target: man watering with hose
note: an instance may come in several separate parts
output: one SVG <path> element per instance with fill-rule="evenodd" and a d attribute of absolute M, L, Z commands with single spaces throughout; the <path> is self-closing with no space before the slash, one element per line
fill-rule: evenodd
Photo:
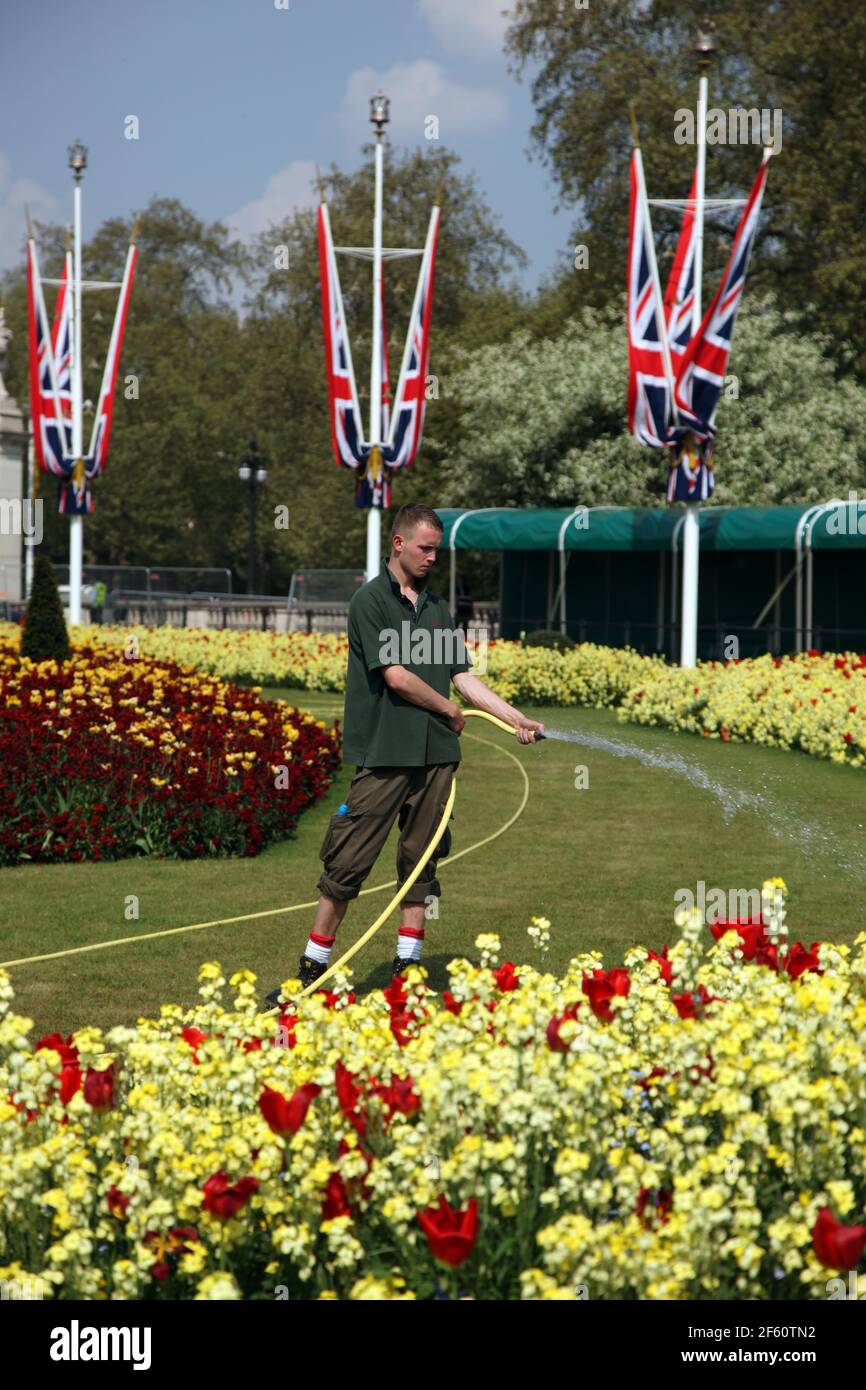
<path fill-rule="evenodd" d="M 309 940 L 297 971 L 304 988 L 311 986 L 328 968 L 337 933 L 350 901 L 358 895 L 397 818 L 400 832 L 397 854 L 398 883 L 403 883 L 421 858 L 443 815 L 461 754 L 458 741 L 466 718 L 449 694 L 451 681 L 466 701 L 513 726 L 520 743 L 532 743 L 544 726 L 523 716 L 476 677 L 446 602 L 426 586 L 442 537 L 442 525 L 434 509 L 416 502 L 399 508 L 392 525 L 390 557 L 382 572 L 357 592 L 350 603 L 348 622 L 349 651 L 343 730 L 343 759 L 357 768 L 344 804 L 331 819 L 319 854 L 324 866 L 317 885 L 321 894 Z M 450 833 L 447 829 L 434 855 L 402 901 L 393 974 L 421 959 L 425 930 L 425 905 L 431 896 L 441 896 L 435 865 L 450 849 Z M 279 988 L 267 997 L 269 1007 L 279 1003 Z"/>

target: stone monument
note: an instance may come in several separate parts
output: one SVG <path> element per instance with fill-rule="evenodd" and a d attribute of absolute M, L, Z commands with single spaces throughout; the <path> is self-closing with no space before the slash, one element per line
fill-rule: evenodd
<path fill-rule="evenodd" d="M 7 350 L 12 334 L 5 322 L 4 310 L 0 305 L 0 614 L 4 614 L 6 605 L 19 603 L 22 598 L 22 574 L 25 536 L 31 542 L 41 536 L 41 517 L 29 506 L 24 504 L 22 493 L 25 454 L 28 438 L 17 402 L 7 394 L 3 378 Z"/>

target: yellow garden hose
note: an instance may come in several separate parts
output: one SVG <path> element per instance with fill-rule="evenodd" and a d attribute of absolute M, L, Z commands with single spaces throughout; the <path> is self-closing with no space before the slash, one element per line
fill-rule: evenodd
<path fill-rule="evenodd" d="M 345 953 L 312 984 L 306 987 L 297 997 L 303 997 L 315 990 L 321 989 L 322 985 L 353 957 L 379 929 L 386 921 L 394 909 L 417 880 L 442 838 L 452 811 L 456 796 L 456 774 L 441 818 L 427 847 L 407 879 L 399 885 L 397 891 L 382 912 L 368 929 L 347 949 Z M 516 733 L 513 726 L 486 711 L 471 709 L 462 711 L 466 718 L 482 717 L 507 733 Z M 279 1008 L 267 1010 L 268 1014 L 280 1012 Z"/>

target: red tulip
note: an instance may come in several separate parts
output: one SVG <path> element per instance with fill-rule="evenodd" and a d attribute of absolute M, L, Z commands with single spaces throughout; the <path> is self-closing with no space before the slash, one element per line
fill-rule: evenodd
<path fill-rule="evenodd" d="M 351 1216 L 351 1211 L 345 1186 L 342 1176 L 339 1172 L 333 1171 L 327 1181 L 322 1208 L 322 1220 L 330 1220 L 340 1216 Z"/>
<path fill-rule="evenodd" d="M 673 964 L 668 958 L 668 946 L 664 944 L 661 955 L 652 950 L 648 950 L 648 959 L 656 962 L 660 968 L 660 979 L 668 986 L 672 983 L 673 973 Z"/>
<path fill-rule="evenodd" d="M 561 1025 L 568 1019 L 572 1020 L 576 1019 L 579 1006 L 579 1002 L 567 1007 L 562 1015 L 552 1017 L 547 1027 L 546 1034 L 548 1044 L 552 1051 L 564 1053 L 569 1052 L 569 1043 L 562 1038 L 560 1034 Z"/>
<path fill-rule="evenodd" d="M 88 1068 L 84 1079 L 83 1088 L 84 1099 L 97 1111 L 104 1111 L 112 1108 L 114 1103 L 114 1085 L 115 1079 L 114 1064 L 102 1071 L 98 1071 L 92 1068 Z"/>
<path fill-rule="evenodd" d="M 701 982 L 695 992 L 688 992 L 671 995 L 671 999 L 674 1004 L 681 1019 L 692 1019 L 698 1017 L 698 1007 L 703 1012 L 709 1003 L 717 1001 L 719 997 L 710 995 L 705 987 Z"/>
<path fill-rule="evenodd" d="M 642 1225 L 646 1225 L 645 1211 L 648 1204 L 656 1213 L 664 1225 L 667 1221 L 668 1217 L 673 1205 L 673 1194 L 667 1189 L 659 1187 L 658 1191 L 640 1187 L 635 1210 Z"/>
<path fill-rule="evenodd" d="M 435 1258 L 453 1267 L 459 1266 L 469 1257 L 475 1244 L 478 1228 L 477 1201 L 474 1197 L 470 1199 L 465 1210 L 453 1210 L 443 1195 L 439 1196 L 438 1207 L 431 1207 L 419 1213 L 417 1219 L 424 1233 L 431 1252 Z"/>
<path fill-rule="evenodd" d="M 69 1102 L 82 1086 L 82 1074 L 80 1069 L 74 1062 L 63 1066 L 61 1071 L 59 1093 L 61 1102 L 67 1106 Z"/>
<path fill-rule="evenodd" d="M 786 971 L 792 979 L 798 979 L 804 972 L 813 971 L 819 974 L 823 974 L 819 964 L 819 953 L 820 942 L 813 942 L 811 948 L 807 949 L 799 942 L 795 942 L 791 947 L 786 959 L 785 966 Z"/>
<path fill-rule="evenodd" d="M 517 989 L 519 985 L 519 978 L 517 974 L 515 965 L 511 961 L 506 961 L 497 969 L 491 972 L 498 989 L 504 992 L 509 992 Z"/>
<path fill-rule="evenodd" d="M 844 1225 L 836 1221 L 830 1209 L 825 1206 L 820 1209 L 812 1231 L 813 1248 L 819 1260 L 825 1267 L 842 1270 L 856 1268 L 866 1247 L 866 1225 Z"/>
<path fill-rule="evenodd" d="M 282 1136 L 297 1133 L 305 1118 L 312 1099 L 320 1093 L 321 1087 L 314 1083 L 307 1083 L 296 1090 L 290 1098 L 275 1089 L 265 1087 L 258 1100 L 260 1110 L 268 1125 L 275 1134 Z"/>
<path fill-rule="evenodd" d="M 446 1010 L 458 1017 L 463 1007 L 462 1002 L 455 999 L 451 992 L 446 990 L 441 993 L 442 1002 Z"/>
<path fill-rule="evenodd" d="M 421 1100 L 413 1088 L 414 1084 L 412 1077 L 400 1078 L 392 1073 L 390 1086 L 379 1085 L 375 1087 L 376 1092 L 388 1109 L 388 1118 L 397 1112 L 410 1116 L 418 1112 L 421 1106 Z"/>
<path fill-rule="evenodd" d="M 613 1021 L 613 1013 L 610 1007 L 610 1002 L 614 996 L 627 996 L 630 990 L 630 978 L 625 968 L 617 967 L 606 972 L 601 969 L 594 970 L 592 976 L 583 975 L 582 991 L 588 998 L 594 1015 L 607 1023 Z"/>
<path fill-rule="evenodd" d="M 240 1179 L 236 1184 L 231 1184 L 226 1173 L 222 1169 L 211 1176 L 203 1185 L 203 1208 L 222 1220 L 226 1220 L 235 1216 L 246 1203 L 251 1195 L 257 1191 L 260 1185 L 256 1178 L 250 1176 Z"/>
<path fill-rule="evenodd" d="M 77 1062 L 78 1058 L 78 1049 L 72 1045 L 72 1034 L 68 1034 L 65 1040 L 59 1032 L 43 1036 L 35 1045 L 35 1050 L 48 1049 L 54 1050 L 60 1055 L 62 1064 L 65 1065 Z"/>
<path fill-rule="evenodd" d="M 119 1219 L 124 1219 L 126 1214 L 127 1209 L 131 1200 L 130 1196 L 119 1191 L 113 1183 L 108 1190 L 107 1195 L 107 1202 L 110 1213 Z"/>

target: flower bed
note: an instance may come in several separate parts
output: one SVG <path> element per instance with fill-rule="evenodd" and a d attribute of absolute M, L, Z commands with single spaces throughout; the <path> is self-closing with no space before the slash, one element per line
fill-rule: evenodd
<path fill-rule="evenodd" d="M 729 741 L 747 741 L 801 751 L 863 768 L 866 758 L 866 655 L 809 652 L 783 658 L 768 656 L 728 663 L 703 663 L 694 671 L 669 666 L 652 672 L 650 679 L 631 688 L 618 711 L 620 719 L 692 732 Z"/>
<path fill-rule="evenodd" d="M 668 665 L 663 658 L 586 643 L 563 652 L 507 641 L 488 643 L 485 683 L 515 705 L 582 706 L 617 709 L 620 720 L 690 732 L 727 741 L 755 742 L 800 751 L 859 767 L 866 766 L 866 655 L 807 652 L 782 658 L 766 656 L 722 663 L 705 662 L 690 670 Z M 133 643 L 150 658 L 172 660 L 231 679 L 255 680 L 261 684 L 343 692 L 348 652 L 346 637 L 326 634 L 286 634 L 165 628 L 94 628 L 88 631 L 88 641 L 113 648 Z M 16 632 L 10 625 L 0 624 L 0 637 Z"/>
<path fill-rule="evenodd" d="M 0 637 L 0 862 L 116 859 L 141 853 L 179 857 L 258 853 L 267 843 L 291 834 L 302 811 L 325 793 L 339 765 L 339 734 L 301 711 L 260 699 L 256 690 L 241 690 L 216 679 L 145 657 L 127 661 L 117 649 L 78 644 L 69 663 L 36 663 L 19 659 L 16 646 Z"/>
<path fill-rule="evenodd" d="M 58 1298 L 525 1299 L 822 1299 L 863 1257 L 866 1227 L 866 933 L 850 947 L 788 944 L 778 881 L 770 882 L 774 903 L 758 922 L 705 929 L 697 913 L 685 919 L 680 941 L 659 953 L 636 947 L 608 970 L 597 952 L 576 957 L 560 981 L 530 966 L 499 963 L 496 937 L 478 938 L 481 963 L 450 962 L 450 987 L 440 998 L 428 990 L 417 966 L 388 989 L 356 1000 L 347 974 L 330 991 L 299 1000 L 290 981 L 280 1019 L 258 1014 L 254 976 L 242 970 L 230 982 L 235 998 L 226 1005 L 220 965 L 200 968 L 201 1003 L 187 1014 L 172 1004 L 139 1025 L 30 1039 L 31 1022 L 11 1012 L 12 987 L 0 975 L 0 1153 L 0 1277 Z M 535 943 L 545 946 L 550 923 L 533 918 Z"/>

